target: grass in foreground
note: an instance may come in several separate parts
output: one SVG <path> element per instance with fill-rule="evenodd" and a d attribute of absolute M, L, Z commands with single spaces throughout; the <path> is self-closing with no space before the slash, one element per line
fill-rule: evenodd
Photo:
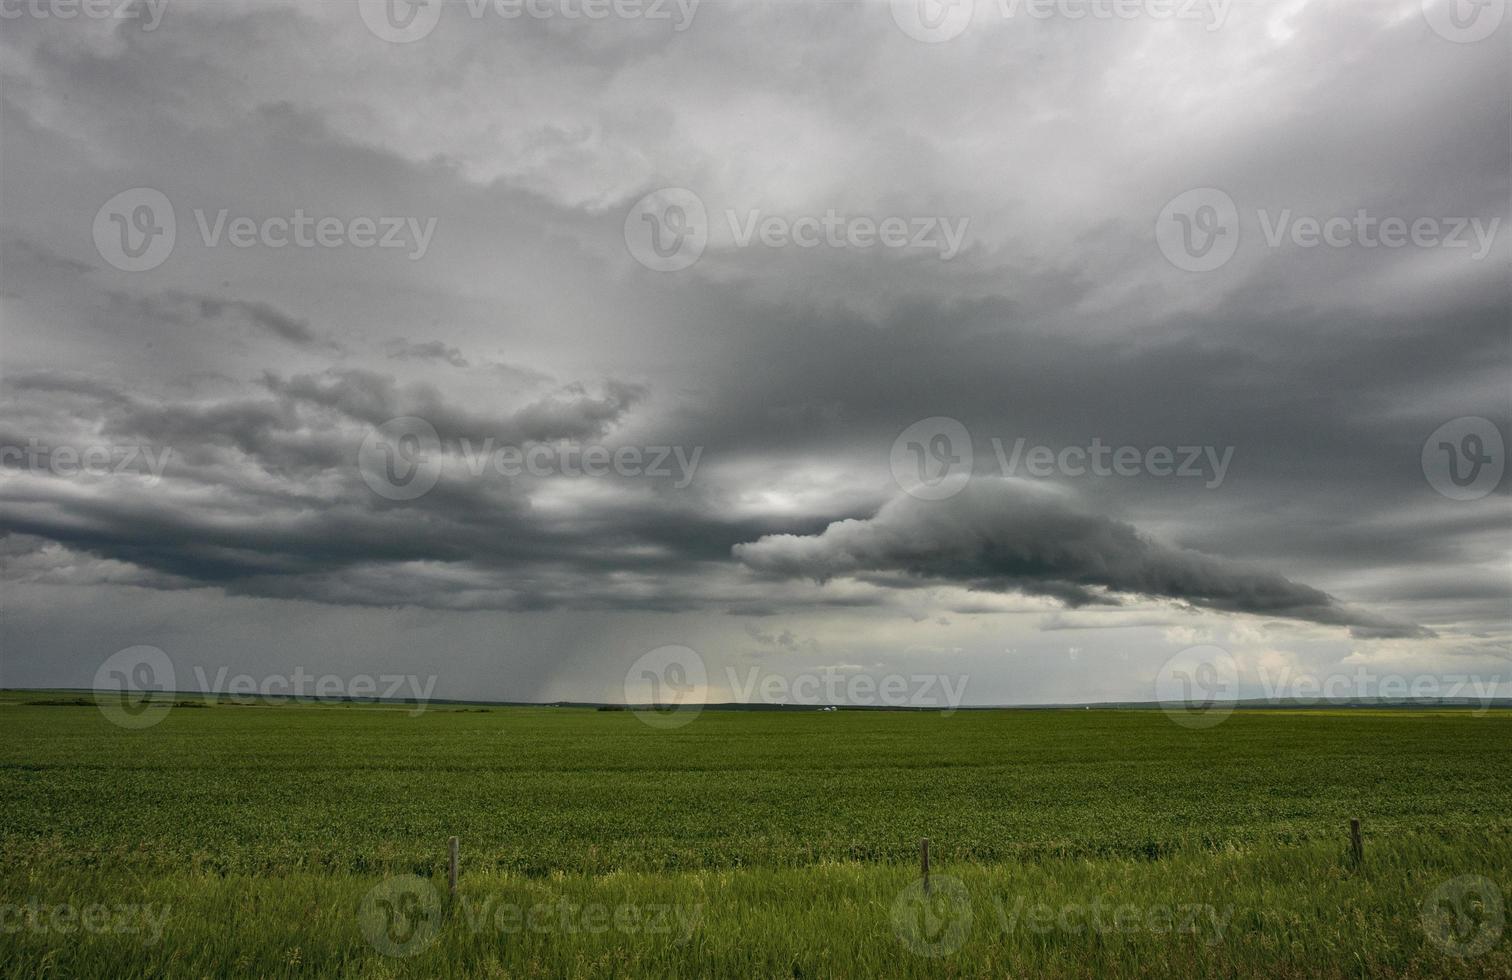
<path fill-rule="evenodd" d="M 1484 898 L 1451 884 L 1465 877 L 1512 883 L 1512 838 L 1503 837 L 1374 841 L 1362 867 L 1352 870 L 1341 848 L 1320 844 L 1183 853 L 1157 860 L 1052 858 L 1020 865 L 951 865 L 932 875 L 933 898 L 925 899 L 910 868 L 844 863 L 802 868 L 525 876 L 468 871 L 456 904 L 445 900 L 445 879 L 299 873 L 274 877 L 171 875 L 141 880 L 103 869 L 64 876 L 8 874 L 7 893 L 20 886 L 41 905 L 101 901 L 141 905 L 140 934 L 94 935 L 23 931 L 7 936 L 0 962 L 9 976 L 509 976 L 826 977 L 830 976 L 1501 977 L 1512 975 L 1512 951 Z M 155 920 L 162 935 L 149 945 Z"/>

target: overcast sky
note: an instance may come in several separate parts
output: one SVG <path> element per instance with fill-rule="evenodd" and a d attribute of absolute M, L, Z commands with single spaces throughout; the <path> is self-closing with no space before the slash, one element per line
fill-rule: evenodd
<path fill-rule="evenodd" d="M 1222 647 L 1254 694 L 1268 670 L 1500 677 L 1512 696 L 1512 505 L 1503 439 L 1512 434 L 1511 17 L 1501 0 L 1129 4 L 899 3 L 439 2 L 180 2 L 81 12 L 48 0 L 5 0 L 0 130 L 3 286 L 4 686 L 88 686 L 106 656 L 141 643 L 165 650 L 188 688 L 194 671 L 434 674 L 437 697 L 620 700 L 637 657 L 670 644 L 700 653 L 711 700 L 732 698 L 731 673 L 962 676 L 970 704 L 1150 699 L 1166 660 L 1197 643 Z"/>

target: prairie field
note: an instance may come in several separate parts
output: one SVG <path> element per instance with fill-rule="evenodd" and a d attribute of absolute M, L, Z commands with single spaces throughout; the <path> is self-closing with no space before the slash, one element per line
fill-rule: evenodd
<path fill-rule="evenodd" d="M 0 697 L 0 968 L 6 976 L 1143 976 L 1512 976 L 1504 897 L 1512 893 L 1512 711 L 1239 710 L 1217 727 L 1194 731 L 1153 710 L 705 712 L 685 727 L 663 731 L 629 713 L 571 709 L 229 704 L 173 708 L 160 723 L 137 732 L 116 726 L 91 704 L 15 691 Z M 448 894 L 448 839 L 459 838 L 459 891 Z M 1363 820 L 1363 859 L 1351 855 L 1349 819 Z M 920 838 L 930 839 L 931 883 L 921 882 Z"/>

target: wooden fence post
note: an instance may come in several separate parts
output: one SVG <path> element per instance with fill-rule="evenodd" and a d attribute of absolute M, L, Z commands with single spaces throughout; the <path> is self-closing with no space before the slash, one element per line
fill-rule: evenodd
<path fill-rule="evenodd" d="M 457 896 L 458 890 L 459 864 L 459 840 L 457 836 L 451 836 L 449 840 L 449 872 L 448 876 L 450 897 L 454 900 Z"/>

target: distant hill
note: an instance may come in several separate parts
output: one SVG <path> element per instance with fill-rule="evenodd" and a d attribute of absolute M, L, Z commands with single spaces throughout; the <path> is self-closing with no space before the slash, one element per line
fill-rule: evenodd
<path fill-rule="evenodd" d="M 1486 702 L 1473 698 L 1354 698 L 1336 701 L 1292 698 L 1284 699 L 1253 698 L 1232 702 L 1233 710 L 1380 710 L 1473 709 L 1512 710 L 1512 698 L 1496 698 Z M 232 706 L 281 705 L 364 705 L 414 708 L 419 702 L 404 699 L 247 696 L 177 691 L 153 693 L 156 698 L 173 699 L 175 706 L 203 706 L 208 703 Z M 544 702 L 471 700 L 432 698 L 422 703 L 431 708 L 562 708 L 596 710 L 655 710 L 653 705 L 587 701 L 560 701 Z M 825 704 L 778 704 L 721 702 L 702 705 L 704 711 L 746 711 L 809 712 L 830 708 L 846 711 L 900 711 L 929 712 L 951 710 L 940 706 L 901 706 Z M 94 706 L 94 691 L 87 689 L 0 689 L 0 701 L 40 706 Z M 1003 710 L 1042 711 L 1069 710 L 1159 710 L 1167 705 L 1154 701 L 1119 701 L 1087 703 L 965 705 L 953 710 L 966 711 Z"/>

